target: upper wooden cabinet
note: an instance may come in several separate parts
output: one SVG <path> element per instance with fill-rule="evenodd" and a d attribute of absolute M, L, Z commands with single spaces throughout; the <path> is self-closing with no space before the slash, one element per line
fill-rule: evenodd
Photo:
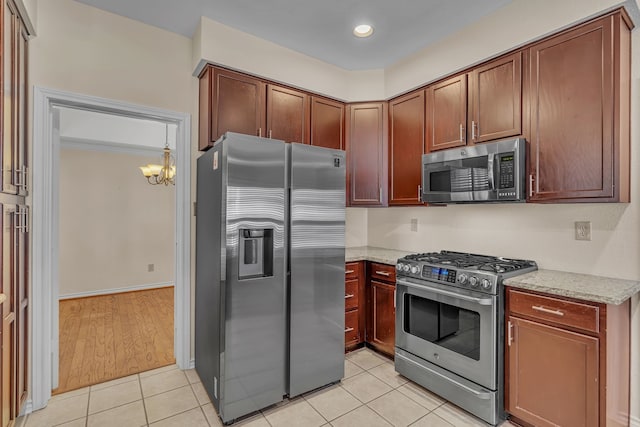
<path fill-rule="evenodd" d="M 630 84 L 630 22 L 623 10 L 614 13 L 533 45 L 528 50 L 528 65 L 525 71 L 526 89 L 530 114 L 530 201 L 616 201 L 629 202 Z"/>
<path fill-rule="evenodd" d="M 199 150 L 203 151 L 211 147 L 219 137 L 228 131 L 283 140 L 287 142 L 296 142 L 333 148 L 344 149 L 344 104 L 297 90 L 270 83 L 251 76 L 207 65 L 200 76 L 199 87 Z"/>
<path fill-rule="evenodd" d="M 426 90 L 426 135 L 428 151 L 433 151 L 466 145 L 467 99 L 467 75 L 463 74 L 448 79 L 430 86 Z"/>
<path fill-rule="evenodd" d="M 389 205 L 420 205 L 421 165 L 422 155 L 425 151 L 425 90 L 419 90 L 390 101 L 389 106 Z"/>
<path fill-rule="evenodd" d="M 427 117 L 427 146 L 430 151 L 451 148 L 494 140 L 522 134 L 522 72 L 521 59 L 522 53 L 519 51 L 497 59 L 477 67 L 464 74 L 452 77 L 427 87 L 426 91 L 427 97 L 426 105 Z"/>
<path fill-rule="evenodd" d="M 27 42 L 28 36 L 23 22 L 13 1 L 5 1 L 3 6 L 2 21 L 2 48 L 1 91 L 3 100 L 1 117 L 2 127 L 0 154 L 2 156 L 1 191 L 8 194 L 27 195 L 27 144 L 26 140 L 27 126 L 26 119 L 27 103 L 26 88 Z"/>
<path fill-rule="evenodd" d="M 311 133 L 310 144 L 317 146 L 335 149 L 345 150 L 344 138 L 345 132 L 344 127 L 345 119 L 344 115 L 345 107 L 343 103 L 316 96 L 311 96 Z"/>
<path fill-rule="evenodd" d="M 467 126 L 467 134 L 471 143 L 479 143 L 522 134 L 522 110 L 521 105 L 522 83 L 522 72 L 521 61 L 522 53 L 519 51 L 480 66 L 468 73 L 469 120 Z"/>
<path fill-rule="evenodd" d="M 267 124 L 267 130 L 266 137 L 291 142 L 309 143 L 310 123 L 310 106 L 309 97 L 306 93 L 270 84 L 267 84 L 267 108 L 266 112 Z"/>
<path fill-rule="evenodd" d="M 347 152 L 347 193 L 348 201 L 351 206 L 385 206 L 387 201 L 387 157 L 387 102 L 376 102 L 374 103 L 352 104 L 347 106 L 347 117 L 346 126 L 348 130 L 346 142 Z"/>
<path fill-rule="evenodd" d="M 200 134 L 199 139 L 199 149 L 204 150 L 211 147 L 216 140 L 223 134 L 228 131 L 258 136 L 266 136 L 265 110 L 266 86 L 262 81 L 245 75 L 217 68 L 208 65 L 200 76 L 199 121 Z"/>

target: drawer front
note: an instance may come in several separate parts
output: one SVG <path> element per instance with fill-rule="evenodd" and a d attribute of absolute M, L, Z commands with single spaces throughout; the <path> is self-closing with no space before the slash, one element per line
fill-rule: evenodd
<path fill-rule="evenodd" d="M 377 263 L 370 263 L 370 274 L 371 278 L 381 280 L 386 282 L 395 283 L 396 279 L 396 273 L 395 266 L 385 264 Z"/>
<path fill-rule="evenodd" d="M 530 294 L 510 289 L 508 293 L 509 297 L 509 309 L 511 314 L 519 314 L 546 321 L 550 321 L 558 324 L 576 328 L 595 333 L 599 333 L 599 307 L 582 303 L 564 300 L 556 298 Z"/>
<path fill-rule="evenodd" d="M 359 303 L 358 296 L 358 288 L 359 280 L 355 279 L 356 280 L 346 280 L 345 285 L 345 310 L 350 310 L 358 307 Z"/>
<path fill-rule="evenodd" d="M 360 333 L 358 325 L 358 310 L 356 309 L 345 313 L 345 345 L 347 346 L 359 343 L 360 339 Z"/>
<path fill-rule="evenodd" d="M 351 263 L 346 263 L 345 268 L 345 279 L 349 280 L 350 279 L 356 279 L 358 278 L 359 266 L 359 262 L 349 262 Z"/>

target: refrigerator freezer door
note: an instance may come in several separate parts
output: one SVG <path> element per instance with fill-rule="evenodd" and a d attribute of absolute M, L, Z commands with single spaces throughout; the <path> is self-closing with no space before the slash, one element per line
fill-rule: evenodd
<path fill-rule="evenodd" d="M 222 167 L 226 168 L 226 208 L 223 221 L 226 249 L 226 282 L 222 288 L 224 305 L 224 336 L 222 340 L 220 413 L 224 423 L 281 401 L 286 392 L 286 354 L 287 342 L 285 236 L 286 169 L 285 164 L 286 146 L 283 142 L 235 134 L 226 134 L 224 160 Z"/>
<path fill-rule="evenodd" d="M 345 208 L 345 156 L 343 151 L 290 143 L 290 227 L 289 231 L 290 249 L 290 297 L 289 396 L 295 396 L 339 380 L 344 376 L 344 328 Z"/>

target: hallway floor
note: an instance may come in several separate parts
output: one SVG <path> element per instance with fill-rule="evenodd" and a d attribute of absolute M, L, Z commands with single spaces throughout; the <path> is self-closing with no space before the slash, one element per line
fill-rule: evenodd
<path fill-rule="evenodd" d="M 174 364 L 174 287 L 166 287 L 155 289 L 64 300 L 59 302 L 59 386 L 53 393 L 58 394 L 161 367 Z"/>

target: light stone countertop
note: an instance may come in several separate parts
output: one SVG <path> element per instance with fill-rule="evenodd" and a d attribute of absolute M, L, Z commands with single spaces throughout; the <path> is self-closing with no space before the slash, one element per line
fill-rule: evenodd
<path fill-rule="evenodd" d="M 346 262 L 361 261 L 371 261 L 391 265 L 396 265 L 397 259 L 416 252 L 414 251 L 402 251 L 391 249 L 366 246 L 362 246 L 360 247 L 346 247 L 345 254 Z"/>
<path fill-rule="evenodd" d="M 511 287 L 542 292 L 549 294 L 569 297 L 594 302 L 617 305 L 622 303 L 640 291 L 640 281 L 626 280 L 590 275 L 551 270 L 538 270 L 505 280 L 504 284 Z"/>

